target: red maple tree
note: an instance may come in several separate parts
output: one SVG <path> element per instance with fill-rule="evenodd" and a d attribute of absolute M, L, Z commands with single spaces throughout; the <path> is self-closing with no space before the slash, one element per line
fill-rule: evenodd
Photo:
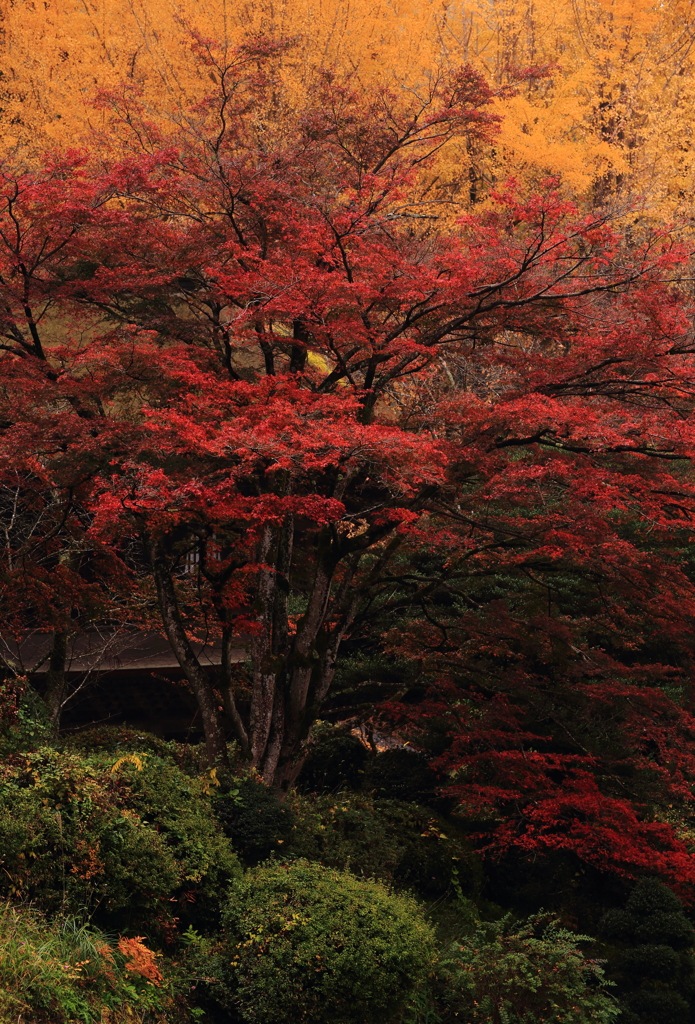
<path fill-rule="evenodd" d="M 568 572 L 611 580 L 612 615 L 625 637 L 634 626 L 645 581 L 665 575 L 655 542 L 688 528 L 694 497 L 687 469 L 692 453 L 693 362 L 687 304 L 667 280 L 684 255 L 665 232 L 627 243 L 603 216 L 583 216 L 551 181 L 528 197 L 510 183 L 481 212 L 467 207 L 464 180 L 438 178 L 437 153 L 458 138 L 492 139 L 496 128 L 489 87 L 470 69 L 441 70 L 418 94 L 371 90 L 327 72 L 301 110 L 280 109 L 275 69 L 287 46 L 259 39 L 224 64 L 212 41 L 196 38 L 192 45 L 218 85 L 208 101 L 181 115 L 170 133 L 149 121 L 137 95 L 102 96 L 128 158 L 94 159 L 82 170 L 37 180 L 1 214 L 7 229 L 29 232 L 42 258 L 26 279 L 7 241 L 2 295 L 20 304 L 22 341 L 6 347 L 2 373 L 60 389 L 61 397 L 39 400 L 41 416 L 74 436 L 82 472 L 88 543 L 130 573 L 144 607 L 150 594 L 166 636 L 198 698 L 211 763 L 226 759 L 224 715 L 245 754 L 271 784 L 283 789 L 297 775 L 310 729 L 331 690 L 341 643 L 374 594 L 382 611 L 422 606 L 438 587 L 510 573 L 530 578 Z M 40 319 L 15 298 L 25 286 L 58 308 L 68 335 L 24 354 Z M 223 644 L 218 696 L 190 641 L 216 637 Z M 240 633 L 249 637 L 253 676 L 247 693 L 230 655 Z M 693 609 L 690 579 L 673 563 L 678 623 Z M 403 570 L 402 552 L 427 551 L 430 575 Z M 587 623 L 564 616 L 567 644 L 581 650 Z M 492 644 L 506 644 L 503 616 L 489 620 Z M 62 186 L 67 198 L 56 204 L 52 190 Z M 44 241 L 66 237 L 61 249 Z"/>
<path fill-rule="evenodd" d="M 0 576 L 0 652 L 10 677 L 25 668 L 17 657 L 17 644 L 35 630 L 53 635 L 46 659 L 45 700 L 53 730 L 58 729 L 62 709 L 69 696 L 66 669 L 69 638 L 98 619 L 119 618 L 118 580 L 121 563 L 103 545 L 94 545 L 87 536 L 91 518 L 86 504 L 96 472 L 108 459 L 109 437 L 115 427 L 103 414 L 105 375 L 90 376 L 88 361 L 83 363 L 85 319 L 77 305 L 64 311 L 60 287 L 81 259 L 80 239 L 87 227 L 98 217 L 110 198 L 101 181 L 87 171 L 85 154 L 71 153 L 49 157 L 41 168 L 27 171 L 8 158 L 0 167 L 0 432 L 0 515 L 2 522 L 2 548 Z M 122 444 L 122 424 L 117 427 Z"/>

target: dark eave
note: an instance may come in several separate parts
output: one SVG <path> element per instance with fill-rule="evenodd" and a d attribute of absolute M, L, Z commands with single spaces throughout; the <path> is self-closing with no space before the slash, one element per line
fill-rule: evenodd
<path fill-rule="evenodd" d="M 158 633 L 134 630 L 114 631 L 105 630 L 76 635 L 68 641 L 68 657 L 66 671 L 72 673 L 170 670 L 180 668 L 166 637 Z M 34 632 L 20 641 L 0 636 L 0 655 L 10 666 L 21 674 L 43 674 L 47 672 L 53 641 L 53 633 Z M 204 643 L 191 640 L 191 646 L 201 665 L 209 667 L 219 666 L 221 662 L 221 645 L 217 643 Z M 232 660 L 241 663 L 247 656 L 243 647 L 232 651 Z"/>

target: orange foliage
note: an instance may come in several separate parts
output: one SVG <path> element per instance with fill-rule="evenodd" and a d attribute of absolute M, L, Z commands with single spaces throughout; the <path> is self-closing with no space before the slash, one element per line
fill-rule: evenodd
<path fill-rule="evenodd" d="M 156 957 L 159 955 L 147 948 L 144 944 L 144 937 L 138 936 L 132 938 L 120 937 L 118 944 L 118 949 L 126 958 L 126 970 L 138 975 L 154 985 L 159 986 L 163 979 L 162 975 L 156 964 Z"/>
<path fill-rule="evenodd" d="M 142 88 L 153 111 L 189 106 L 209 90 L 209 75 L 202 76 L 190 50 L 188 28 L 217 40 L 228 55 L 249 35 L 265 34 L 296 39 L 300 44 L 286 71 L 285 85 L 291 94 L 311 88 L 316 68 L 336 63 L 347 69 L 359 65 L 361 77 L 382 76 L 403 80 L 436 63 L 438 27 L 445 5 L 439 0 L 425 0 L 415 8 L 408 2 L 395 2 L 383 8 L 367 0 L 354 0 L 348 6 L 339 0 L 262 0 L 252 3 L 241 0 L 57 0 L 39 5 L 32 0 L 14 0 L 3 18 L 5 48 L 3 114 L 6 141 L 28 140 L 33 132 L 58 142 L 75 141 L 75 131 L 85 134 L 99 120 L 88 102 L 96 87 L 113 87 L 123 80 Z"/>
<path fill-rule="evenodd" d="M 0 41 L 5 50 L 1 127 L 6 146 L 18 142 L 72 144 L 102 126 L 102 116 L 89 102 L 97 88 L 113 88 L 123 81 L 143 91 L 148 109 L 159 118 L 195 103 L 209 88 L 209 73 L 202 73 L 189 44 L 188 27 L 219 40 L 226 53 L 251 34 L 264 33 L 297 39 L 298 44 L 278 72 L 278 89 L 288 109 L 314 88 L 316 68 L 334 65 L 355 72 L 363 81 L 379 79 L 399 88 L 421 89 L 437 68 L 470 62 L 497 86 L 510 82 L 519 68 L 557 65 L 552 80 L 532 78 L 517 94 L 502 101 L 503 129 L 496 151 L 469 143 L 452 143 L 442 155 L 443 165 L 469 178 L 471 203 L 485 198 L 491 184 L 513 173 L 532 179 L 556 173 L 589 205 L 611 203 L 617 196 L 641 203 L 656 219 L 686 211 L 695 173 L 691 140 L 695 107 L 695 0 L 576 0 L 559 4 L 550 0 L 396 0 L 384 6 L 368 0 L 260 0 L 256 3 L 241 0 L 55 0 L 39 5 L 32 0 L 14 0 L 5 10 Z"/>
<path fill-rule="evenodd" d="M 96 847 L 91 847 L 85 840 L 76 840 L 75 845 L 75 853 L 76 861 L 70 869 L 71 873 L 78 875 L 82 879 L 89 880 L 102 873 L 104 869 L 104 863 L 99 856 L 100 851 L 98 841 Z"/>
<path fill-rule="evenodd" d="M 479 66 L 494 83 L 503 83 L 511 68 L 554 63 L 560 67 L 550 83 L 534 82 L 505 104 L 503 145 L 494 165 L 482 168 L 482 173 L 506 176 L 509 172 L 556 173 L 593 203 L 610 201 L 615 197 L 638 199 L 655 214 L 680 212 L 687 202 L 695 171 L 691 141 L 695 92 L 695 3 L 691 0 L 576 0 L 560 4 L 546 0 L 504 0 L 493 5 L 482 0 L 450 7 L 442 35 L 448 46 Z"/>

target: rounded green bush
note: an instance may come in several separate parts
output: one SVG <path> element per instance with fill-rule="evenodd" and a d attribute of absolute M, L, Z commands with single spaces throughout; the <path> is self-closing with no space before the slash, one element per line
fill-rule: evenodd
<path fill-rule="evenodd" d="M 415 890 L 425 898 L 450 892 L 454 876 L 466 894 L 477 891 L 482 877 L 480 861 L 473 853 L 470 842 L 454 821 L 447 821 L 431 810 L 399 801 L 375 799 L 369 795 L 344 793 L 331 796 L 294 794 L 291 800 L 295 826 L 289 836 L 287 848 L 291 856 L 318 862 L 359 876 L 375 878 L 399 888 Z"/>
<path fill-rule="evenodd" d="M 143 730 L 138 730 L 122 725 L 101 725 L 63 736 L 58 741 L 61 750 L 84 755 L 112 754 L 116 756 L 131 753 L 141 754 L 145 753 L 152 754 L 174 763 L 187 774 L 195 777 L 205 773 L 208 769 L 207 755 L 204 743 L 183 743 L 164 739 Z"/>
<path fill-rule="evenodd" d="M 643 1021 L 659 1024 L 690 1020 L 694 1001 L 695 981 L 695 962 L 692 952 L 695 941 L 695 931 L 687 917 L 681 900 L 656 878 L 643 878 L 637 882 L 624 907 L 610 909 L 600 921 L 600 933 L 605 942 L 602 952 L 607 961 L 607 973 L 616 980 L 616 993 L 624 1008 L 621 1024 L 639 1024 Z"/>
<path fill-rule="evenodd" d="M 300 792 L 313 793 L 334 792 L 361 788 L 364 775 L 365 764 L 370 755 L 362 742 L 356 737 L 329 726 L 322 732 L 315 730 L 319 734 L 309 747 L 309 754 L 303 765 L 297 781 L 297 787 Z"/>
<path fill-rule="evenodd" d="M 418 905 L 411 897 L 393 895 L 385 886 L 302 860 L 292 864 L 256 868 L 234 885 L 223 914 L 227 938 L 217 999 L 227 1009 L 236 1009 L 249 1024 L 361 1024 L 368 1019 L 388 1024 L 402 1020 L 436 962 L 435 938 Z"/>

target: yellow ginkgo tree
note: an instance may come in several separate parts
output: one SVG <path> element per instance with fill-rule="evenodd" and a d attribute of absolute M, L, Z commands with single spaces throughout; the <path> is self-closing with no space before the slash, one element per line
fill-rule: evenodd
<path fill-rule="evenodd" d="M 220 42 L 230 51 L 249 35 L 264 34 L 296 40 L 277 74 L 284 107 L 290 107 L 315 86 L 317 68 L 332 67 L 365 81 L 378 81 L 408 92 L 423 88 L 441 66 L 470 63 L 498 89 L 518 80 L 519 70 L 547 67 L 553 71 L 545 79 L 535 75 L 498 100 L 503 127 L 495 150 L 469 143 L 448 145 L 441 155 L 441 174 L 467 177 L 471 186 L 463 195 L 471 203 L 484 201 L 492 185 L 512 176 L 532 182 L 549 175 L 560 176 L 569 190 L 589 206 L 637 206 L 652 219 L 667 220 L 688 214 L 695 173 L 691 143 L 695 119 L 695 0 L 466 0 L 196 0 L 4 0 L 1 129 L 4 147 L 78 144 L 100 127 L 102 115 L 90 104 L 97 90 L 126 84 L 138 90 L 156 120 L 199 100 L 211 86 L 190 47 L 190 30 Z"/>

